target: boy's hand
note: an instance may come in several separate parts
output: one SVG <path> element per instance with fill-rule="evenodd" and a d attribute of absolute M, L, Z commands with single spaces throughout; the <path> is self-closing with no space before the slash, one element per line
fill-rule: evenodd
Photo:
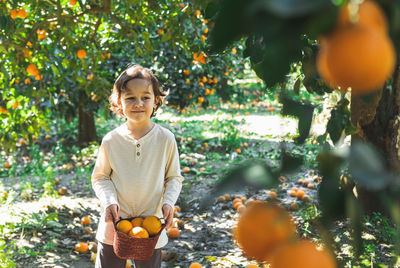
<path fill-rule="evenodd" d="M 105 222 L 112 222 L 112 214 L 114 217 L 115 221 L 119 220 L 118 207 L 116 204 L 112 204 L 106 208 L 105 215 Z"/>
<path fill-rule="evenodd" d="M 172 226 L 174 212 L 172 207 L 170 205 L 166 204 L 164 204 L 162 208 L 163 213 L 163 217 L 165 221 L 165 228 L 168 228 Z"/>

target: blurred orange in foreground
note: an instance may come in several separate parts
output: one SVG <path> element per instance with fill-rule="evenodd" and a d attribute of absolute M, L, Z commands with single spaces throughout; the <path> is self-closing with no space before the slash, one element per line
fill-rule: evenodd
<path fill-rule="evenodd" d="M 271 268 L 323 268 L 336 268 L 337 266 L 334 256 L 330 252 L 326 250 L 318 250 L 316 244 L 310 241 L 304 240 L 293 243 L 287 244 L 279 248 L 271 255 L 269 263 Z"/>
<path fill-rule="evenodd" d="M 234 236 L 239 246 L 247 256 L 260 262 L 265 261 L 271 252 L 277 247 L 287 242 L 291 239 L 295 237 L 296 227 L 290 215 L 280 206 L 273 204 L 268 204 L 264 202 L 253 202 L 243 212 L 239 218 L 236 228 L 234 230 Z"/>

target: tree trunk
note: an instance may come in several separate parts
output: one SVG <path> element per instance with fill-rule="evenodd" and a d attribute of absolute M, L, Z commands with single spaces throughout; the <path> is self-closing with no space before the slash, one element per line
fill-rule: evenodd
<path fill-rule="evenodd" d="M 372 145 L 384 155 L 386 162 L 387 169 L 394 172 L 400 172 L 400 114 L 400 69 L 398 64 L 393 75 L 392 88 L 385 86 L 382 91 L 372 94 L 372 96 L 367 98 L 352 95 L 351 100 L 351 117 L 352 123 L 356 126 L 358 133 L 352 136 L 352 141 L 360 139 Z M 359 197 L 365 208 L 374 211 L 382 211 L 383 205 L 376 195 L 372 192 L 364 189 L 358 189 Z"/>
<path fill-rule="evenodd" d="M 95 141 L 97 137 L 95 123 L 94 119 L 94 115 L 92 111 L 87 111 L 83 108 L 85 108 L 84 95 L 83 97 L 81 93 L 79 97 L 78 111 L 79 115 L 78 124 L 78 143 L 81 145 L 86 144 L 92 141 Z"/>

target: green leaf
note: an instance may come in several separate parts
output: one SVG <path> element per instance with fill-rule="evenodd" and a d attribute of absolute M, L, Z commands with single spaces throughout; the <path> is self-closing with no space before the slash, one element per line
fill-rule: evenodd
<path fill-rule="evenodd" d="M 205 197 L 203 199 L 201 203 L 201 209 L 204 209 L 214 202 L 216 197 L 223 193 L 236 192 L 242 190 L 246 187 L 251 187 L 256 189 L 260 189 L 271 188 L 276 187 L 279 183 L 277 172 L 267 165 L 263 163 L 256 163 L 251 165 L 249 161 L 248 163 L 241 166 L 237 168 L 231 170 L 228 174 L 223 177 L 216 183 L 216 187 Z"/>
<path fill-rule="evenodd" d="M 223 50 L 228 44 L 235 40 L 239 40 L 244 33 L 248 33 L 252 27 L 251 24 L 251 18 L 247 17 L 244 12 L 246 8 L 247 2 L 246 0 L 223 0 L 220 6 L 218 14 L 215 20 L 215 28 L 211 32 L 210 38 L 211 42 L 211 50 L 215 52 L 219 52 Z"/>
<path fill-rule="evenodd" d="M 281 111 L 282 115 L 287 116 L 294 116 L 298 118 L 298 125 L 299 135 L 296 139 L 296 143 L 303 143 L 308 136 L 311 126 L 313 115 L 314 110 L 314 106 L 310 104 L 306 104 L 290 98 L 287 94 L 282 94 L 282 102 L 283 106 Z"/>
<path fill-rule="evenodd" d="M 210 2 L 205 9 L 205 13 L 204 15 L 205 19 L 210 19 L 216 15 L 218 11 L 220 6 L 218 2 Z"/>
<path fill-rule="evenodd" d="M 339 178 L 334 178 L 324 177 L 319 187 L 318 192 L 318 197 L 319 203 L 322 213 L 322 221 L 324 224 L 329 226 L 333 224 L 336 220 L 341 219 L 345 217 L 345 192 L 339 188 Z"/>
<path fill-rule="evenodd" d="M 292 153 L 285 151 L 282 152 L 281 161 L 281 166 L 280 173 L 285 173 L 292 172 L 298 169 L 303 163 L 303 157 L 299 155 L 296 155 Z"/>
<path fill-rule="evenodd" d="M 366 189 L 375 190 L 381 190 L 387 187 L 391 182 L 395 182 L 398 178 L 396 175 L 388 173 L 384 164 L 384 159 L 372 146 L 362 142 L 358 141 L 354 141 L 351 146 L 349 158 L 349 170 L 353 177 L 354 182 Z"/>
<path fill-rule="evenodd" d="M 344 121 L 345 121 L 344 117 L 342 113 L 336 109 L 332 109 L 331 114 L 331 116 L 327 124 L 326 130 L 330 137 L 333 142 L 333 143 L 337 143 L 339 141 L 345 126 L 344 125 Z"/>
<path fill-rule="evenodd" d="M 290 18 L 303 16 L 309 14 L 318 10 L 332 3 L 330 0 L 272 0 L 268 1 L 262 0 L 257 0 L 252 3 L 249 7 L 249 9 L 255 10 L 258 12 L 265 10 L 270 12 L 281 17 Z"/>

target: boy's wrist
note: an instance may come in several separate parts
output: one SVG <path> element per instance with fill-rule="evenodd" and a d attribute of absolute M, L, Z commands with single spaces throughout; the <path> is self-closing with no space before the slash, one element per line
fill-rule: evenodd
<path fill-rule="evenodd" d="M 169 203 L 171 202 L 164 201 L 163 204 L 163 206 L 167 205 L 171 207 L 172 209 L 174 206 L 174 204 Z"/>

